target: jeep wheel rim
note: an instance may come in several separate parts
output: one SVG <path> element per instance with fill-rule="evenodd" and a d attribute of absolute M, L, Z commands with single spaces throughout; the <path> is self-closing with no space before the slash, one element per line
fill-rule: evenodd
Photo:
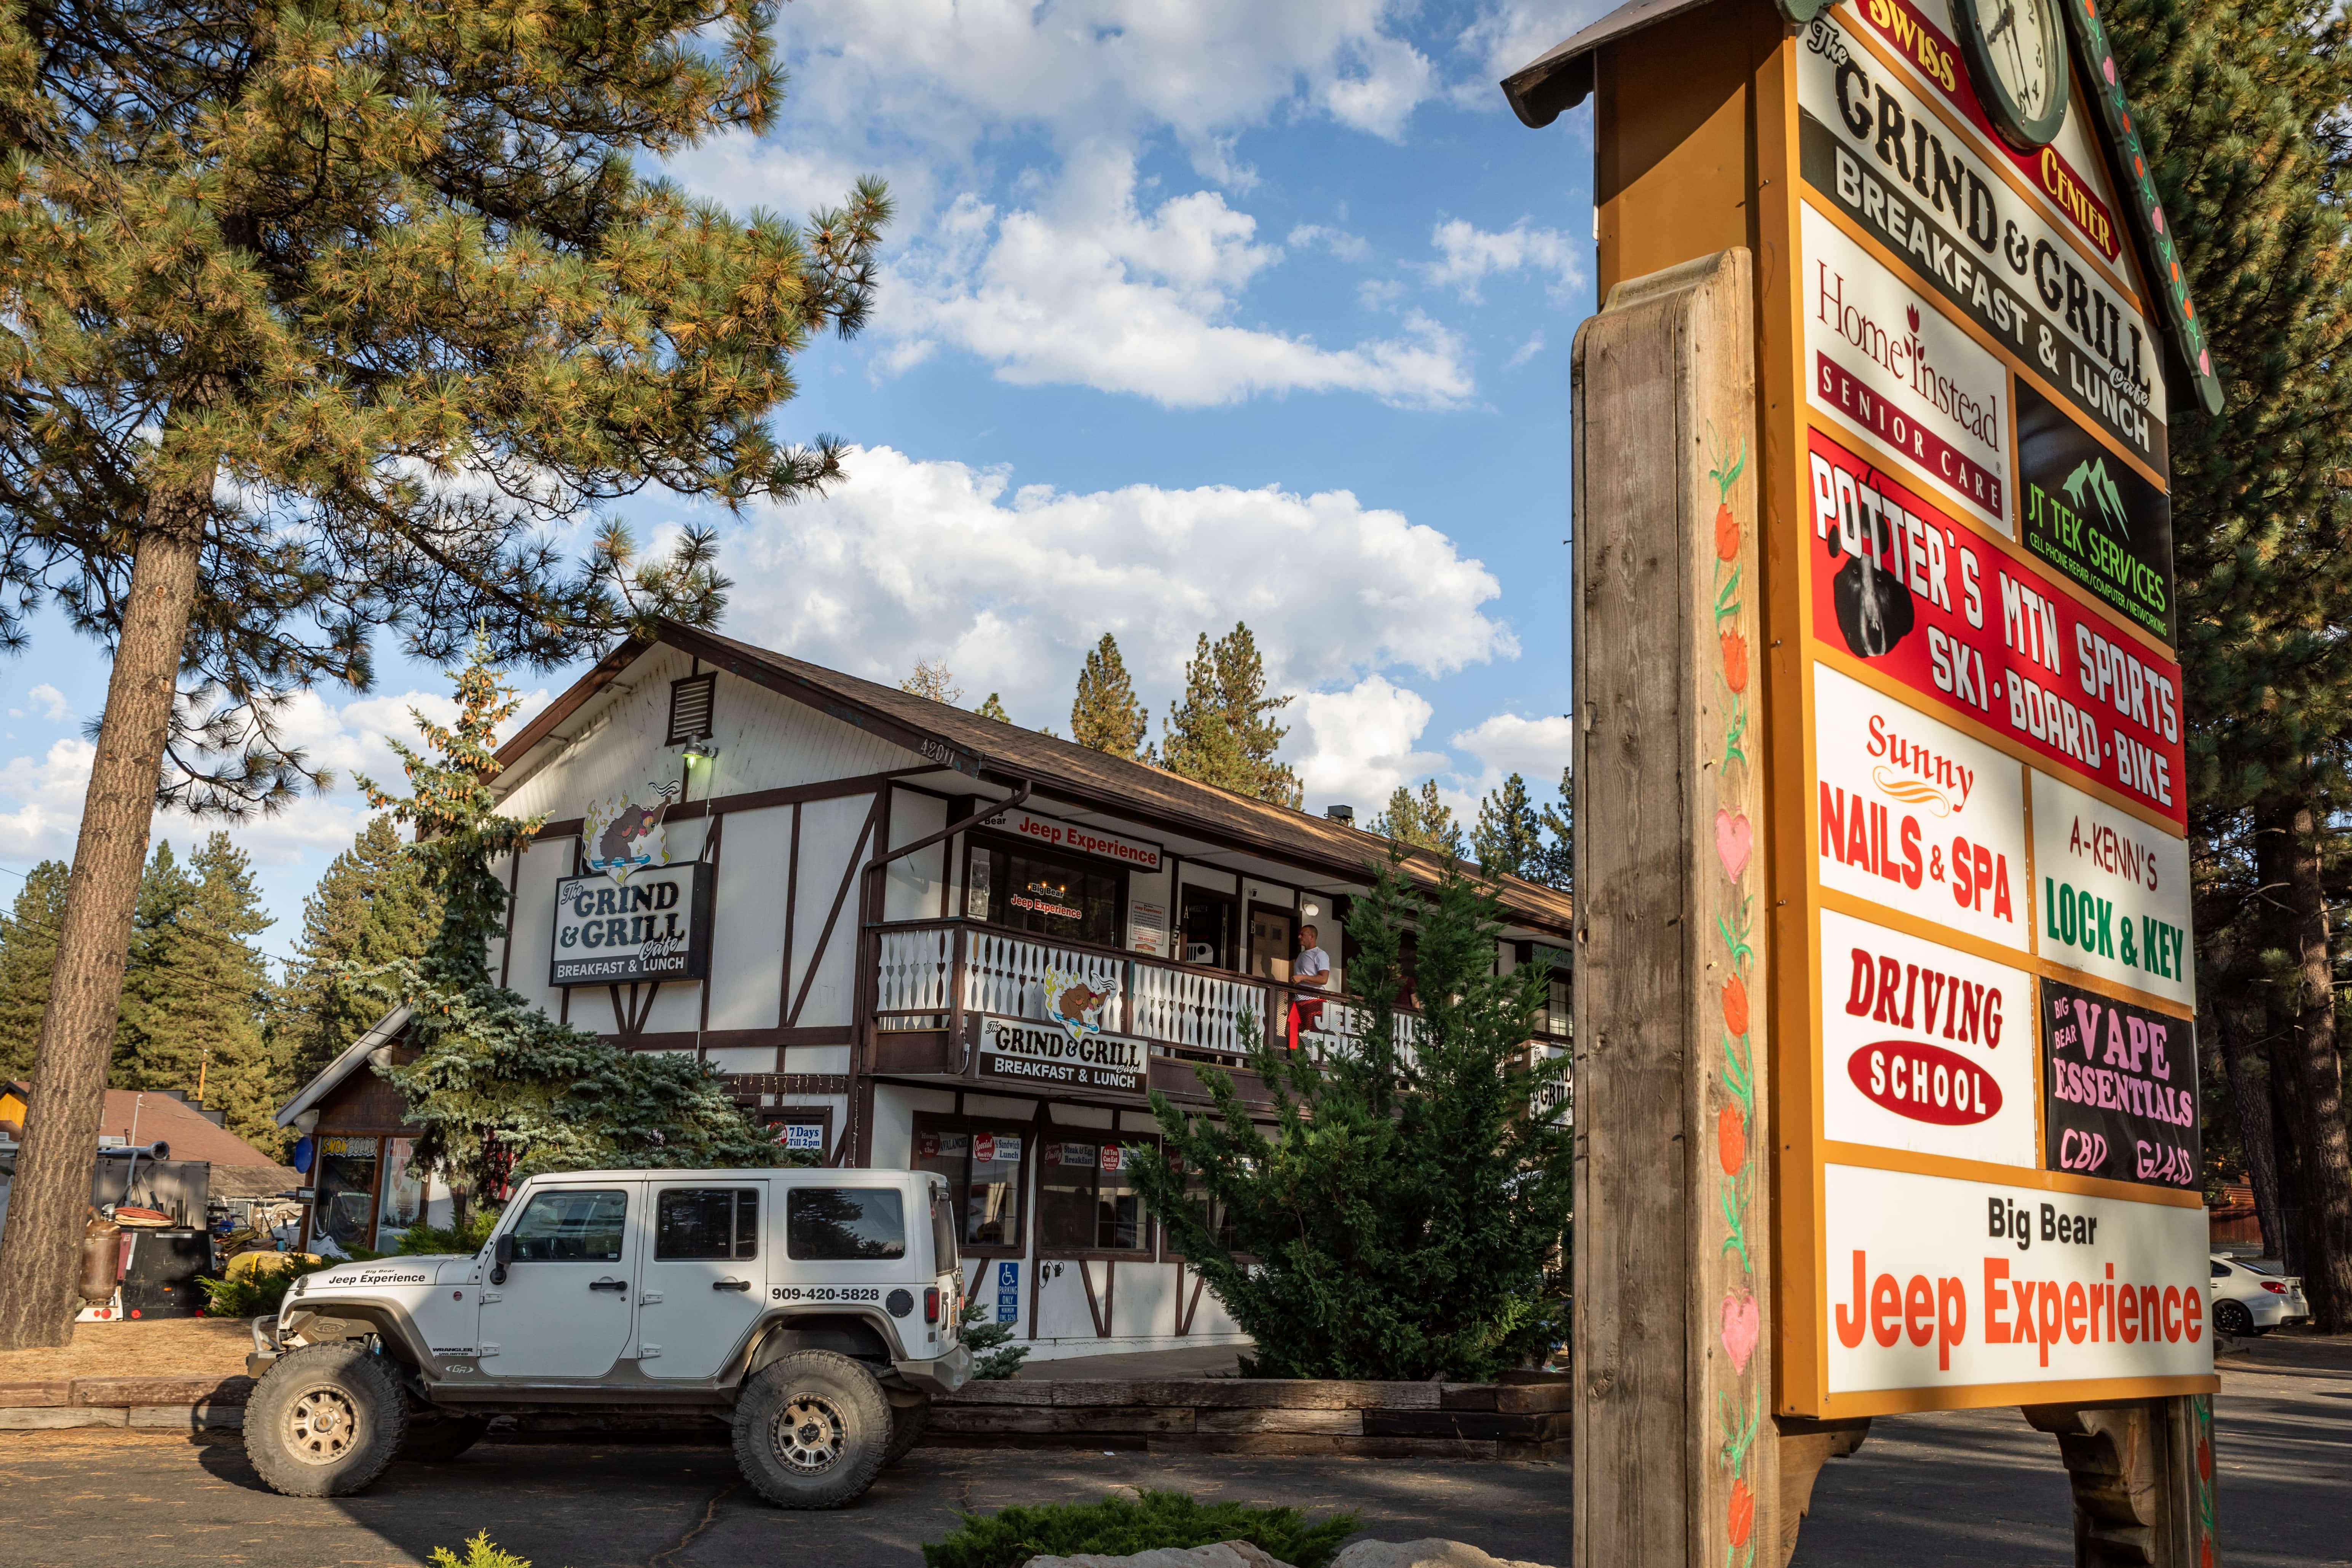
<path fill-rule="evenodd" d="M 796 1474 L 812 1475 L 822 1473 L 838 1462 L 846 1447 L 844 1417 L 835 1404 L 822 1395 L 804 1393 L 793 1395 L 777 1415 L 773 1431 L 773 1447 L 778 1458 Z"/>
<path fill-rule="evenodd" d="M 288 1446 L 296 1458 L 312 1465 L 325 1465 L 338 1462 L 349 1453 L 355 1440 L 359 1415 L 352 1400 L 341 1390 L 330 1386 L 320 1386 L 305 1392 L 294 1403 L 288 1415 Z"/>

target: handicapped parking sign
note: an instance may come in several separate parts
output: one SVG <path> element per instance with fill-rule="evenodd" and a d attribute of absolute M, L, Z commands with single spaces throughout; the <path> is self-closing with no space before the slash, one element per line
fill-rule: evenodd
<path fill-rule="evenodd" d="M 1019 1262 L 1012 1260 L 999 1262 L 996 1321 L 1002 1323 L 1017 1322 L 1018 1308 Z"/>

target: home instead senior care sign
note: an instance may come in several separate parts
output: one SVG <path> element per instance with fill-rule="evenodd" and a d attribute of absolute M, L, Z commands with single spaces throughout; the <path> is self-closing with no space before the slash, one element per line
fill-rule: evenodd
<path fill-rule="evenodd" d="M 1798 39 L 1799 276 L 1805 430 L 1796 474 L 1805 660 L 1778 698 L 1802 705 L 1804 826 L 1806 862 L 1781 874 L 1806 900 L 1813 1056 L 1784 1055 L 1780 1070 L 1811 1075 L 1809 1159 L 1783 1163 L 1780 1222 L 1802 1234 L 1815 1278 L 1783 1280 L 1785 1331 L 1803 1338 L 1797 1404 L 1829 1415 L 2191 1390 L 2212 1367 L 2203 1302 L 2205 1219 L 2195 1196 L 2198 1139 L 2179 666 L 2174 657 L 2163 353 L 2116 234 L 2116 185 L 2079 93 L 2058 139 L 2031 154 L 1994 137 L 1958 55 L 1942 0 L 1865 0 L 1834 6 Z"/>

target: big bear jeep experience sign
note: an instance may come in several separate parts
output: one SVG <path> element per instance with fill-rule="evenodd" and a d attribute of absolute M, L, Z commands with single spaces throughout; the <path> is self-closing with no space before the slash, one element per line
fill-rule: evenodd
<path fill-rule="evenodd" d="M 554 986 L 704 979 L 708 976 L 711 942 L 713 881 L 709 865 L 699 861 L 636 870 L 624 885 L 600 874 L 566 879 L 557 884 L 550 983 Z"/>

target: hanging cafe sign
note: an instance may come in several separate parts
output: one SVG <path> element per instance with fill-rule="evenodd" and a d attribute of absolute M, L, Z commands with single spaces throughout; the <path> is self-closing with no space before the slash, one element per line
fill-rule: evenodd
<path fill-rule="evenodd" d="M 981 1015 L 971 1021 L 975 1070 L 980 1077 L 1016 1081 L 1032 1088 L 1106 1090 L 1141 1096 L 1147 1089 L 1149 1047 L 1144 1040 L 1108 1032 L 1104 1015 L 1120 1002 L 1117 980 L 1102 975 L 1068 975 L 1049 968 L 1041 984 L 1045 1005 L 1043 1020 Z"/>
<path fill-rule="evenodd" d="M 583 857 L 593 873 L 564 879 L 556 885 L 549 984 L 554 986 L 707 979 L 709 971 L 714 881 L 709 865 L 700 860 L 670 864 L 665 833 L 666 812 L 678 792 L 677 784 L 648 784 L 646 801 L 623 793 L 598 803 L 583 814 Z"/>

